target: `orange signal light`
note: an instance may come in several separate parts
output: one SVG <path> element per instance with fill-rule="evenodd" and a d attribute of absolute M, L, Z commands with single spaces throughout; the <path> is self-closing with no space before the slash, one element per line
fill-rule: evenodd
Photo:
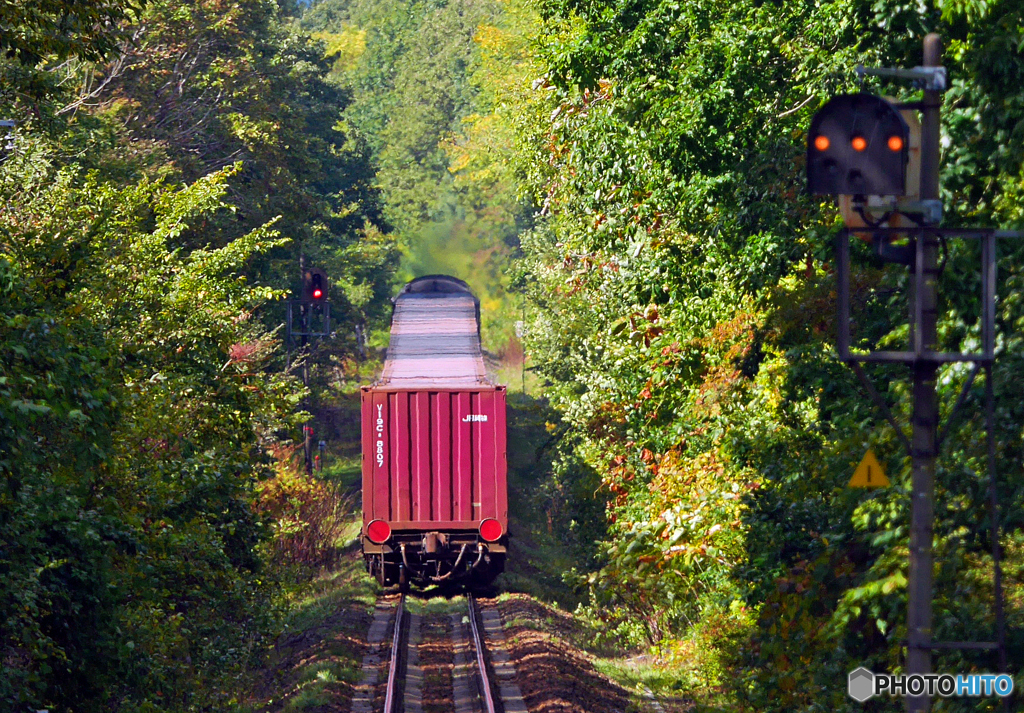
<path fill-rule="evenodd" d="M 859 152 L 864 151 L 867 147 L 867 140 L 860 136 L 854 136 L 851 142 L 853 149 Z"/>
<path fill-rule="evenodd" d="M 897 135 L 892 135 L 888 140 L 887 144 L 889 149 L 894 152 L 898 152 L 902 150 L 904 146 L 903 138 Z"/>
<path fill-rule="evenodd" d="M 830 141 L 827 136 L 819 135 L 814 140 L 814 145 L 817 150 L 822 151 L 826 151 L 830 145 Z"/>

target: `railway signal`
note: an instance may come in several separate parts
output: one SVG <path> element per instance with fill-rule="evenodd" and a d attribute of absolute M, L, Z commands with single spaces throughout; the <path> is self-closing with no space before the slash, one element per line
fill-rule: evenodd
<path fill-rule="evenodd" d="M 301 299 L 287 302 L 286 332 L 289 348 L 288 361 L 291 362 L 291 349 L 297 339 L 299 349 L 305 352 L 309 338 L 318 339 L 330 336 L 330 304 L 327 299 L 329 284 L 326 273 L 322 268 L 304 267 L 304 259 L 300 255 L 300 269 L 302 280 Z M 322 466 L 322 453 L 314 458 L 312 445 L 313 429 L 306 423 L 303 427 L 303 445 L 306 474 L 312 474 L 314 466 L 319 470 Z M 302 379 L 304 385 L 308 386 L 308 361 L 304 361 L 302 367 Z"/>
<path fill-rule="evenodd" d="M 942 207 L 939 191 L 940 123 L 941 96 L 948 86 L 945 68 L 941 66 L 942 48 L 938 34 L 924 37 L 924 63 L 912 69 L 858 68 L 858 73 L 908 80 L 924 91 L 921 101 L 899 106 L 865 93 L 836 96 L 812 117 L 807 146 L 807 182 L 809 194 L 838 196 L 848 228 L 837 238 L 838 357 L 849 364 L 892 427 L 911 460 L 911 486 L 907 609 L 906 672 L 911 675 L 930 674 L 933 649 L 977 649 L 998 651 L 1000 673 L 1007 668 L 1005 617 L 1003 612 L 996 484 L 992 367 L 995 357 L 996 237 L 1024 237 L 1022 233 L 989 229 L 941 229 Z M 936 384 L 939 366 L 951 362 L 974 362 L 971 372 L 948 419 L 952 419 L 963 404 L 978 372 L 986 370 L 986 428 L 988 432 L 989 512 L 992 546 L 995 635 L 990 642 L 942 642 L 933 640 L 933 558 L 935 474 L 939 448 L 949 429 L 949 420 L 939 433 L 940 415 Z M 906 350 L 854 350 L 851 334 L 851 235 L 870 236 L 879 258 L 908 267 L 909 338 Z M 981 350 L 973 353 L 943 352 L 938 336 L 939 296 L 940 254 L 950 238 L 979 240 L 982 278 Z M 912 430 L 908 437 L 860 364 L 873 363 L 906 363 L 913 375 Z M 849 485 L 867 487 L 884 485 L 882 466 L 869 450 Z M 930 693 L 906 693 L 907 712 L 926 713 L 930 710 Z M 902 114 L 900 108 L 921 113 L 919 149 Z M 915 176 L 906 174 L 912 139 L 920 159 L 913 164 Z M 861 700 L 851 677 L 850 696 Z"/>
<path fill-rule="evenodd" d="M 808 189 L 811 194 L 900 196 L 905 194 L 909 138 L 909 127 L 897 109 L 881 97 L 864 93 L 837 96 L 830 100 L 813 117 L 808 137 L 807 160 Z"/>
<path fill-rule="evenodd" d="M 324 270 L 320 268 L 307 268 L 303 274 L 303 301 L 318 305 L 322 304 L 326 301 L 328 289 L 328 282 L 326 274 Z"/>
<path fill-rule="evenodd" d="M 300 346 L 305 345 L 308 338 L 325 338 L 331 335 L 330 302 L 328 301 L 329 281 L 325 271 L 321 268 L 301 268 L 302 286 L 298 299 L 288 301 L 287 308 L 286 333 L 289 346 L 299 339 Z"/>

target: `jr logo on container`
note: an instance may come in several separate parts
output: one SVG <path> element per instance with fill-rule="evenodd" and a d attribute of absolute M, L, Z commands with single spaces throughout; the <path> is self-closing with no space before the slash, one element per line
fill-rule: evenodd
<path fill-rule="evenodd" d="M 485 422 L 488 420 L 488 416 L 485 414 L 467 414 L 462 420 L 462 422 Z"/>
<path fill-rule="evenodd" d="M 376 461 L 378 467 L 383 467 L 384 461 L 384 420 L 382 412 L 383 404 L 377 404 L 377 414 L 375 426 L 375 430 L 377 438 L 376 443 Z"/>

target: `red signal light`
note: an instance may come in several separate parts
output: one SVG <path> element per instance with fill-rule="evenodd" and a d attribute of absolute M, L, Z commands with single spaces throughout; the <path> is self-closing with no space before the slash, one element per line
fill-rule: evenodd
<path fill-rule="evenodd" d="M 851 141 L 851 145 L 853 149 L 859 152 L 866 150 L 867 146 L 867 140 L 860 136 L 855 136 Z"/>
<path fill-rule="evenodd" d="M 371 521 L 367 526 L 366 533 L 368 538 L 376 544 L 382 544 L 388 540 L 391 536 L 391 526 L 386 522 L 380 519 Z"/>
<path fill-rule="evenodd" d="M 894 152 L 898 152 L 902 150 L 904 146 L 903 138 L 897 135 L 892 135 L 888 140 L 887 144 L 889 149 Z"/>
<path fill-rule="evenodd" d="M 323 269 L 314 267 L 315 268 L 308 268 L 304 273 L 302 297 L 303 301 L 313 303 L 317 305 L 323 304 L 326 300 L 329 286 L 328 280 L 326 274 Z"/>
<path fill-rule="evenodd" d="M 487 518 L 482 521 L 479 527 L 480 536 L 486 541 L 491 542 L 497 541 L 503 535 L 502 526 L 498 520 L 491 518 Z"/>
<path fill-rule="evenodd" d="M 814 140 L 814 145 L 817 150 L 822 151 L 826 151 L 830 145 L 830 141 L 827 136 L 819 135 Z"/>

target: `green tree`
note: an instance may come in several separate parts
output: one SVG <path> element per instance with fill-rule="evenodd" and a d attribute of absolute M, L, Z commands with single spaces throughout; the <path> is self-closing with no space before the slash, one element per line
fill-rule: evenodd
<path fill-rule="evenodd" d="M 285 28 L 274 3 L 120 6 L 43 3 L 35 10 L 3 5 L 0 20 L 17 16 L 23 35 L 2 37 L 30 49 L 9 52 L 2 69 L 41 82 L 31 91 L 18 89 L 0 101 L 21 123 L 0 163 L 0 534 L 0 708 L 181 711 L 224 707 L 238 695 L 274 628 L 279 573 L 268 565 L 272 527 L 256 503 L 259 481 L 270 473 L 271 453 L 295 433 L 303 391 L 280 367 L 281 299 L 292 285 L 298 251 L 328 267 L 335 281 L 336 351 L 359 349 L 352 328 L 382 315 L 397 256 L 392 240 L 383 232 L 364 145 L 340 115 L 347 96 L 325 80 L 329 67 L 320 43 Z"/>
<path fill-rule="evenodd" d="M 298 396 L 288 381 L 261 366 L 273 351 L 273 341 L 251 316 L 277 292 L 249 285 L 236 274 L 249 258 L 283 243 L 269 228 L 261 228 L 218 249 L 183 250 L 172 245 L 182 232 L 223 207 L 227 171 L 185 187 L 147 182 L 128 188 L 100 182 L 72 167 L 59 170 L 46 166 L 47 151 L 23 142 L 20 153 L 0 168 L 0 188 L 7 209 L 2 216 L 3 314 L 0 424 L 3 485 L 0 504 L 2 647 L 5 652 L 0 697 L 5 706 L 132 710 L 143 704 L 171 711 L 215 701 L 229 691 L 269 629 L 272 576 L 262 570 L 258 548 L 267 533 L 251 507 L 253 484 L 266 470 L 261 453 L 283 425 Z"/>
<path fill-rule="evenodd" d="M 336 292 L 334 318 L 348 328 L 382 317 L 380 306 L 389 294 L 395 254 L 382 232 L 382 215 L 367 146 L 359 133 L 341 117 L 349 95 L 326 79 L 330 66 L 321 43 L 289 27 L 271 0 L 248 0 L 229 6 L 213 1 L 183 5 L 166 2 L 150 2 L 133 30 L 134 42 L 109 61 L 84 73 L 79 94 L 61 110 L 65 116 L 79 116 L 83 129 L 62 140 L 111 180 L 127 181 L 164 176 L 190 182 L 229 165 L 241 163 L 241 170 L 233 174 L 226 207 L 178 238 L 184 246 L 222 245 L 277 217 L 281 232 L 292 239 L 290 247 L 249 262 L 246 274 L 279 286 L 298 288 L 298 258 L 301 252 L 324 265 L 344 288 Z M 283 322 L 283 312 L 270 313 Z"/>
<path fill-rule="evenodd" d="M 66 73 L 59 71 L 59 64 L 83 61 L 99 61 L 129 40 L 123 29 L 124 22 L 138 17 L 145 3 L 128 0 L 41 0 L 37 2 L 20 2 L 16 0 L 5 0 L 0 6 L 0 77 L 3 81 L 0 90 L 0 106 L 10 118 L 22 118 L 22 112 L 31 111 L 38 116 L 46 106 L 46 97 L 59 90 L 59 83 Z"/>

